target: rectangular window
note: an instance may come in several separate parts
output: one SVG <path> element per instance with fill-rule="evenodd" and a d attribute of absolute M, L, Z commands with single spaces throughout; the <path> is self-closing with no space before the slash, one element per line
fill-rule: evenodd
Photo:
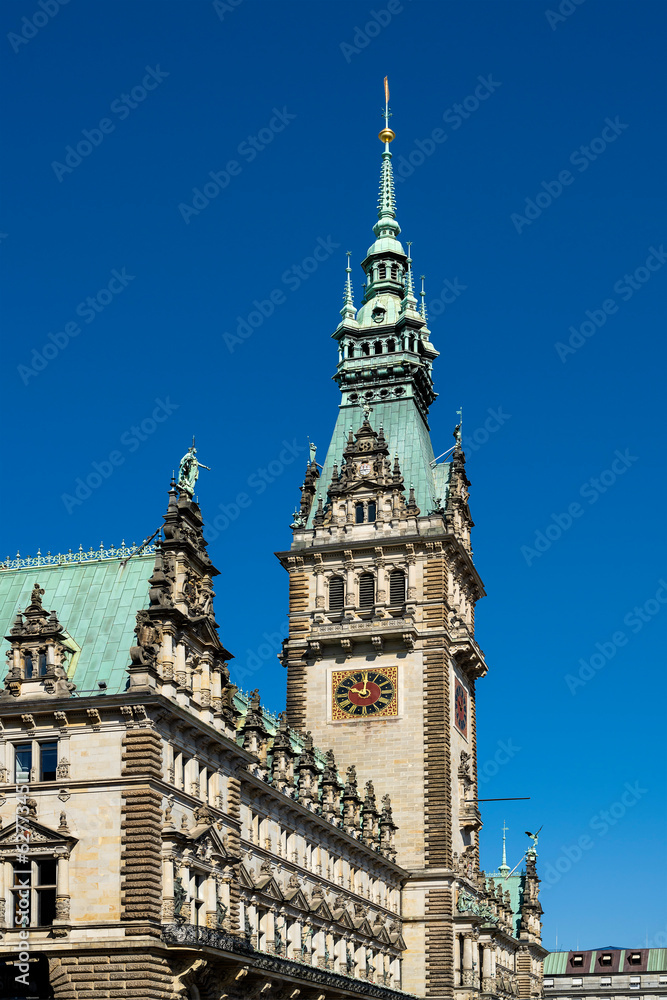
<path fill-rule="evenodd" d="M 40 743 L 40 780 L 45 781 L 56 781 L 57 756 L 57 741 Z"/>
<path fill-rule="evenodd" d="M 601 977 L 600 984 L 602 987 L 607 986 L 611 986 L 611 977 Z"/>
<path fill-rule="evenodd" d="M 16 862 L 12 865 L 14 875 L 12 888 L 13 902 L 13 926 L 28 926 L 32 923 L 31 916 L 31 900 L 32 869 L 30 863 Z"/>
<path fill-rule="evenodd" d="M 640 989 L 640 977 L 638 976 L 636 977 L 630 977 L 630 989 Z"/>
<path fill-rule="evenodd" d="M 38 926 L 44 926 L 51 925 L 55 917 L 57 863 L 54 858 L 35 862 L 36 874 L 36 913 Z"/>
<path fill-rule="evenodd" d="M 553 983 L 554 983 L 553 979 L 544 979 L 544 984 L 543 982 L 544 987 L 553 987 Z"/>
<path fill-rule="evenodd" d="M 15 862 L 13 866 L 14 876 L 12 891 L 14 899 L 13 914 L 13 926 L 50 926 L 55 918 L 57 861 L 52 858 L 27 863 Z"/>
<path fill-rule="evenodd" d="M 659 984 L 662 985 L 666 985 L 667 983 L 667 975 L 660 975 L 659 980 Z"/>
<path fill-rule="evenodd" d="M 359 577 L 359 608 L 373 607 L 375 600 L 375 579 L 373 575 L 364 573 Z"/>
<path fill-rule="evenodd" d="M 329 582 L 329 608 L 332 610 L 341 610 L 344 606 L 344 582 L 342 578 L 338 576 L 333 576 Z"/>
<path fill-rule="evenodd" d="M 572 981 L 572 986 L 575 987 L 581 987 L 583 984 L 583 979 L 581 978 L 573 978 Z"/>
<path fill-rule="evenodd" d="M 15 782 L 20 783 L 29 782 L 32 765 L 32 743 L 18 744 L 15 749 L 16 753 Z"/>

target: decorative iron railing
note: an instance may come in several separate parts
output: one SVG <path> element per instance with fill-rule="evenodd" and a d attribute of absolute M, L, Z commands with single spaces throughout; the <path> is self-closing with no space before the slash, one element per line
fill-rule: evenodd
<path fill-rule="evenodd" d="M 187 947 L 210 947 L 246 956 L 250 970 L 260 970 L 289 976 L 291 981 L 298 979 L 336 989 L 344 990 L 348 995 L 354 988 L 351 983 L 358 983 L 358 993 L 365 997 L 375 997 L 379 1000 L 397 1000 L 397 998 L 409 998 L 413 996 L 400 990 L 342 973 L 330 971 L 297 961 L 256 951 L 247 940 L 216 929 L 185 924 L 162 924 L 162 937 L 166 944 Z"/>
<path fill-rule="evenodd" d="M 0 565 L 0 571 L 6 570 L 25 569 L 46 566 L 77 564 L 104 560 L 127 559 L 138 554 L 145 555 L 155 555 L 155 543 L 136 545 L 127 546 L 124 540 L 119 547 L 110 546 L 107 549 L 101 541 L 99 548 L 95 550 L 91 547 L 88 551 L 84 551 L 80 544 L 78 551 L 74 552 L 70 549 L 65 555 L 60 553 L 53 555 L 49 552 L 44 556 L 39 549 L 36 556 L 21 557 L 19 551 L 14 558 L 8 556 Z"/>

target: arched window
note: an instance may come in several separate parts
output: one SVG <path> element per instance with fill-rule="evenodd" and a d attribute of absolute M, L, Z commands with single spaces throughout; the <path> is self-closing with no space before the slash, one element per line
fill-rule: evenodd
<path fill-rule="evenodd" d="M 387 341 L 387 353 L 391 353 L 395 352 L 396 348 L 396 345 L 395 340 L 391 339 Z"/>
<path fill-rule="evenodd" d="M 391 269 L 391 277 L 393 280 L 397 280 L 398 274 L 398 268 L 396 264 L 392 264 Z"/>
<path fill-rule="evenodd" d="M 415 348 L 415 341 L 414 337 L 410 337 L 408 343 L 408 347 L 409 351 L 414 352 Z"/>
<path fill-rule="evenodd" d="M 382 354 L 382 343 L 381 341 L 377 341 L 374 345 L 374 352 L 377 356 L 378 355 Z"/>
<path fill-rule="evenodd" d="M 362 573 L 359 579 L 359 608 L 365 608 L 372 607 L 375 602 L 375 579 L 373 575 L 368 573 Z"/>
<path fill-rule="evenodd" d="M 378 279 L 386 279 L 386 264 L 382 263 L 378 267 Z"/>
<path fill-rule="evenodd" d="M 357 503 L 355 506 L 355 523 L 360 524 L 364 522 L 364 508 L 363 503 Z"/>
<path fill-rule="evenodd" d="M 405 575 L 403 571 L 399 570 L 395 570 L 390 573 L 389 590 L 389 602 L 391 606 L 395 606 L 402 605 L 405 601 L 406 590 L 405 585 Z"/>
<path fill-rule="evenodd" d="M 341 610 L 344 606 L 344 582 L 342 577 L 336 576 L 332 576 L 329 582 L 329 610 Z"/>
<path fill-rule="evenodd" d="M 348 346 L 347 350 L 347 354 L 348 358 L 353 358 L 354 356 L 354 344 L 350 343 Z"/>
<path fill-rule="evenodd" d="M 363 345 L 362 343 L 362 355 L 366 357 L 370 355 L 370 347 L 368 343 L 364 343 Z"/>
<path fill-rule="evenodd" d="M 375 522 L 376 518 L 376 502 L 371 500 L 368 504 L 368 522 Z"/>

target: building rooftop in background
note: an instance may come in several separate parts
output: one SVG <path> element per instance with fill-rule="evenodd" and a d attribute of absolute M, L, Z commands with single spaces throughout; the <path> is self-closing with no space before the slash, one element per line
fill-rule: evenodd
<path fill-rule="evenodd" d="M 599 998 L 616 998 L 626 1000 L 631 995 L 637 994 L 642 997 L 655 998 L 667 996 L 667 948 L 628 948 L 609 947 L 600 949 L 554 952 L 547 955 L 544 960 L 544 995 L 570 1000 L 577 995 Z"/>

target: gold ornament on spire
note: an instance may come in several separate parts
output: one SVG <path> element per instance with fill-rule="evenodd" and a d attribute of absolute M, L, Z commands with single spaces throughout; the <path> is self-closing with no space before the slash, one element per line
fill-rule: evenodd
<path fill-rule="evenodd" d="M 385 127 L 380 132 L 378 137 L 382 143 L 389 144 L 395 137 L 394 131 L 389 128 L 389 122 L 390 112 L 388 103 L 389 101 L 389 94 L 388 77 L 384 77 L 385 104 L 384 114 L 385 122 Z"/>

